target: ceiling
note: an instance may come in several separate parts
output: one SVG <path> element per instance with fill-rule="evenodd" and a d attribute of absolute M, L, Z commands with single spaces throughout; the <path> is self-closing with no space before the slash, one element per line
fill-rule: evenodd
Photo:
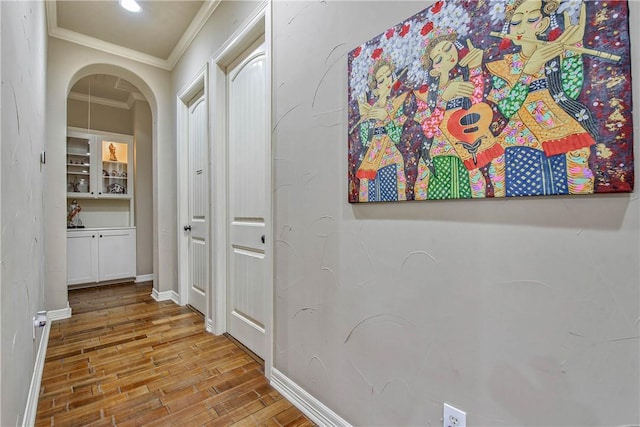
<path fill-rule="evenodd" d="M 136 101 L 147 101 L 140 92 L 137 87 L 126 80 L 112 75 L 95 74 L 83 78 L 73 85 L 69 94 L 70 99 L 98 104 L 130 110 Z"/>
<path fill-rule="evenodd" d="M 120 102 L 127 102 L 129 94 L 132 90 L 136 91 L 138 90 L 129 83 L 115 76 L 107 75 L 92 75 L 79 80 L 72 88 L 72 92 L 94 97 L 99 98 L 108 98 Z M 125 84 L 124 88 L 120 85 L 123 81 Z"/>
<path fill-rule="evenodd" d="M 69 41 L 169 70 L 173 68 L 188 46 L 213 12 L 221 0 L 137 0 L 143 10 L 139 13 L 131 13 L 121 8 L 117 0 L 48 0 L 47 5 L 48 32 L 50 36 Z"/>

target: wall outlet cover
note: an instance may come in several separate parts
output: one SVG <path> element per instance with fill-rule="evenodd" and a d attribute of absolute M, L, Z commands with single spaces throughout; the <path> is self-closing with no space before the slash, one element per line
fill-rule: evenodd
<path fill-rule="evenodd" d="M 466 412 L 460 410 L 444 402 L 443 417 L 443 427 L 466 427 Z"/>

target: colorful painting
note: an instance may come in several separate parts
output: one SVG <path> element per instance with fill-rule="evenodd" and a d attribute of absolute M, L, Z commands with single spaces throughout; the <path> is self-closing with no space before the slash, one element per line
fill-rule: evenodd
<path fill-rule="evenodd" d="M 628 9 L 627 1 L 535 0 L 445 0 L 435 4 L 351 51 L 348 56 L 349 146 L 349 202 L 371 202 L 550 195 L 576 195 L 634 191 L 633 138 Z"/>

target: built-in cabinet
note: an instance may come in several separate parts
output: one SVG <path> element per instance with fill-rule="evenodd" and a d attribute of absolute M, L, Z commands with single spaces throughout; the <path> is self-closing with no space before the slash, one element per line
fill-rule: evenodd
<path fill-rule="evenodd" d="M 92 133 L 74 128 L 69 128 L 67 136 L 67 198 L 108 198 L 131 199 L 133 194 L 133 137 L 126 135 L 99 133 Z"/>
<path fill-rule="evenodd" d="M 67 219 L 67 285 L 89 284 L 136 277 L 136 230 L 134 226 L 134 189 L 133 136 L 85 130 L 76 128 L 68 128 L 67 133 L 66 177 L 68 214 Z"/>
<path fill-rule="evenodd" d="M 76 229 L 67 231 L 67 285 L 94 283 L 119 279 L 131 278 L 136 276 L 136 238 L 135 227 L 121 228 Z"/>

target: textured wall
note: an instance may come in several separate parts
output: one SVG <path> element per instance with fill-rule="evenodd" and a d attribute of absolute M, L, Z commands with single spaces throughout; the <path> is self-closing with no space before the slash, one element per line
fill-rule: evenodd
<path fill-rule="evenodd" d="M 261 1 L 223 1 L 216 9 L 211 17 L 200 31 L 197 36 L 178 62 L 172 71 L 173 89 L 176 96 L 183 87 L 190 83 L 201 69 L 213 56 L 222 45 L 256 8 Z"/>
<path fill-rule="evenodd" d="M 347 51 L 427 6 L 428 2 L 352 2 L 327 0 L 312 2 L 273 2 L 273 79 L 274 100 L 273 119 L 275 242 L 275 367 L 354 425 L 439 425 L 444 400 L 467 411 L 469 425 L 618 425 L 639 423 L 639 214 L 638 194 L 575 198 L 546 198 L 355 205 L 347 204 Z M 631 2 L 631 22 L 640 20 L 640 7 Z M 640 42 L 637 28 L 632 27 L 632 43 Z"/>
<path fill-rule="evenodd" d="M 152 172 L 153 168 L 152 159 L 152 118 L 149 103 L 137 101 L 133 109 L 133 126 L 135 142 L 135 187 L 134 191 L 135 199 L 136 250 L 137 276 L 153 274 L 153 193 Z"/>
<path fill-rule="evenodd" d="M 1 362 L 0 381 L 1 385 L 0 426 L 15 425 L 22 422 L 36 355 L 43 330 L 38 330 L 36 340 L 32 339 L 33 325 L 32 319 L 36 312 L 45 308 L 44 278 L 44 206 L 43 176 L 46 166 L 40 166 L 40 154 L 44 149 L 45 137 L 46 57 L 47 43 L 44 2 L 0 2 L 2 35 L 1 40 L 1 79 L 2 83 L 1 98 L 1 193 L 2 197 L 1 216 L 1 294 L 0 298 L 1 328 Z"/>

